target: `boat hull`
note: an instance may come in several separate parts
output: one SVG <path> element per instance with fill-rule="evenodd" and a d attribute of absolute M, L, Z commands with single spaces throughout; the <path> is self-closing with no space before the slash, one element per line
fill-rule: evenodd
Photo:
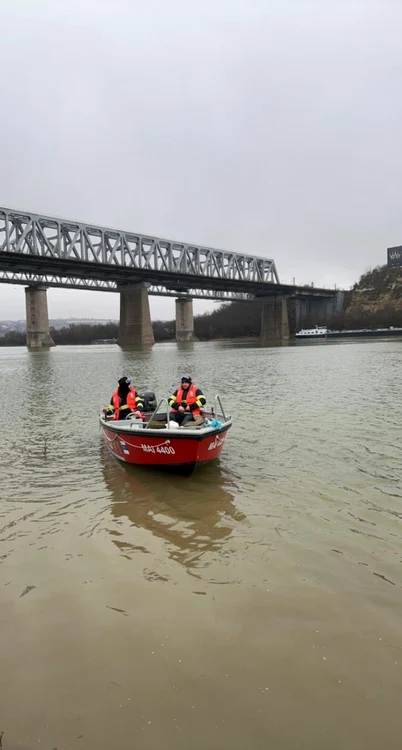
<path fill-rule="evenodd" d="M 106 443 L 111 453 L 119 460 L 131 464 L 165 468 L 170 469 L 184 469 L 191 472 L 196 466 L 219 458 L 231 423 L 226 423 L 219 429 L 210 430 L 201 435 L 199 433 L 182 430 L 179 435 L 177 430 L 150 430 L 144 429 L 133 432 L 101 419 L 101 426 Z"/>

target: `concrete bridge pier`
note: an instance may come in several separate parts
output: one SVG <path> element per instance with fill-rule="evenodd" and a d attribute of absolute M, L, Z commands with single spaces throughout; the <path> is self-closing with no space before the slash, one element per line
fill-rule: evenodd
<path fill-rule="evenodd" d="M 198 340 L 194 333 L 193 304 L 193 299 L 180 297 L 175 300 L 176 310 L 176 342 L 189 342 Z"/>
<path fill-rule="evenodd" d="M 50 335 L 47 300 L 47 288 L 43 286 L 29 286 L 25 288 L 26 314 L 26 341 L 28 349 L 37 350 L 54 346 L 56 345 Z"/>
<path fill-rule="evenodd" d="M 118 341 L 119 345 L 123 347 L 138 346 L 152 346 L 154 343 L 154 337 L 150 313 L 148 291 L 146 284 L 138 284 L 120 288 L 120 319 Z"/>
<path fill-rule="evenodd" d="M 332 316 L 343 311 L 345 294 L 342 290 L 337 290 L 333 296 L 320 298 L 296 298 L 290 301 L 292 324 L 291 323 L 292 334 L 304 327 L 313 327 L 316 325 L 326 325 Z"/>
<path fill-rule="evenodd" d="M 287 304 L 287 299 L 282 296 L 276 296 L 262 300 L 261 325 L 261 343 L 266 344 L 280 344 L 289 341 L 289 328 Z"/>

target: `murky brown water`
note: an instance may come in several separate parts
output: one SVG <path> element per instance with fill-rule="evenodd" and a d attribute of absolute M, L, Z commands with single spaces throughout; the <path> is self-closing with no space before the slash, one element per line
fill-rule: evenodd
<path fill-rule="evenodd" d="M 177 349 L 175 345 L 158 345 L 150 353 L 126 353 L 114 347 L 59 348 L 46 354 L 30 354 L 24 350 L 0 350 L 0 387 L 3 395 L 0 480 L 0 729 L 5 731 L 4 747 L 104 750 L 236 750 L 253 749 L 399 750 L 402 746 L 402 452 L 402 342 L 387 341 L 266 349 L 209 344 Z M 204 468 L 189 479 L 121 466 L 102 446 L 96 411 L 109 397 L 119 376 L 130 373 L 140 388 L 153 386 L 159 396 L 168 394 L 182 370 L 191 371 L 208 396 L 220 391 L 235 420 L 219 465 Z"/>

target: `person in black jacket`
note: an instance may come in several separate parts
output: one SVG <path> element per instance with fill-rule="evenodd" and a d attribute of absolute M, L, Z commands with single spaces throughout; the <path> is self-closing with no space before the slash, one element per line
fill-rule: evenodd
<path fill-rule="evenodd" d="M 142 399 L 132 385 L 131 379 L 123 376 L 118 382 L 118 388 L 111 398 L 107 412 L 108 416 L 114 419 L 125 419 L 129 414 L 134 413 L 136 417 L 143 417 L 143 410 L 144 408 Z"/>
<path fill-rule="evenodd" d="M 195 417 L 201 416 L 201 409 L 206 403 L 206 399 L 201 390 L 194 385 L 190 376 L 183 376 L 179 387 L 169 399 L 169 405 L 171 409 L 170 418 L 175 421 L 180 425 L 183 425 L 190 421 L 194 421 Z"/>

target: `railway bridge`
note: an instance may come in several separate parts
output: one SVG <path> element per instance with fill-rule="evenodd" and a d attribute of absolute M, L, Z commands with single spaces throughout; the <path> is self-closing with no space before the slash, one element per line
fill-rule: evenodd
<path fill-rule="evenodd" d="M 288 300 L 303 301 L 312 300 L 335 309 L 338 303 L 336 290 L 281 284 L 274 260 L 255 254 L 244 254 L 176 241 L 23 211 L 0 207 L 0 283 L 25 285 L 27 346 L 34 349 L 54 345 L 50 335 L 46 292 L 49 286 L 114 292 L 120 295 L 119 345 L 124 346 L 152 345 L 154 341 L 149 306 L 149 295 L 176 297 L 176 337 L 178 341 L 194 340 L 193 297 L 222 301 L 256 300 L 261 303 L 261 339 L 266 342 L 278 342 L 289 337 Z"/>

